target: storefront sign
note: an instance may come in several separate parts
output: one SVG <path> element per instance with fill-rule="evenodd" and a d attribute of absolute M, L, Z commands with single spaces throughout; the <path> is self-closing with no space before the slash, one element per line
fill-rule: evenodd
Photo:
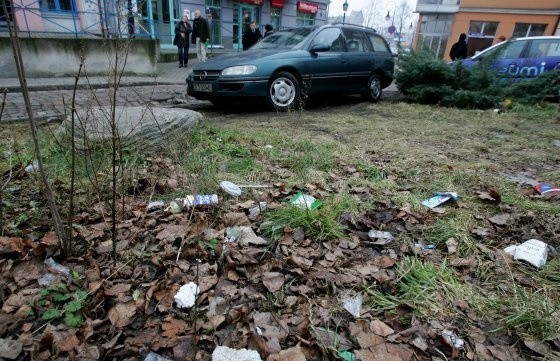
<path fill-rule="evenodd" d="M 262 6 L 264 2 L 264 0 L 239 0 L 240 3 L 245 3 L 253 5 Z"/>
<path fill-rule="evenodd" d="M 276 8 L 283 8 L 284 6 L 284 0 L 271 0 L 271 7 Z"/>
<path fill-rule="evenodd" d="M 312 14 L 316 14 L 318 11 L 318 4 L 310 3 L 302 1 L 298 1 L 297 6 L 297 10 L 301 12 L 311 13 Z"/>

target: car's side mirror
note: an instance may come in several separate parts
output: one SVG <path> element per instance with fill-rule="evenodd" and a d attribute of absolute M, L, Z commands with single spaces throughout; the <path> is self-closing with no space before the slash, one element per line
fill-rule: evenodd
<path fill-rule="evenodd" d="M 331 46 L 329 44 L 325 43 L 315 43 L 317 44 L 313 44 L 310 49 L 310 52 L 314 53 L 321 52 L 325 52 L 330 50 L 331 48 Z"/>

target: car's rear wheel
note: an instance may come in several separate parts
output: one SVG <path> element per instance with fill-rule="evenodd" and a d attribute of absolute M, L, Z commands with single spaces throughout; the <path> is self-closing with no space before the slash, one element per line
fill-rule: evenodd
<path fill-rule="evenodd" d="M 301 92 L 299 81 L 289 72 L 280 72 L 273 75 L 269 83 L 267 95 L 267 102 L 272 109 L 279 111 L 286 111 L 290 109 L 294 109 L 299 107 Z"/>
<path fill-rule="evenodd" d="M 377 74 L 372 74 L 369 79 L 367 84 L 367 88 L 364 94 L 364 98 L 369 101 L 372 102 L 377 102 L 380 100 L 382 92 L 382 84 L 380 76 Z"/>

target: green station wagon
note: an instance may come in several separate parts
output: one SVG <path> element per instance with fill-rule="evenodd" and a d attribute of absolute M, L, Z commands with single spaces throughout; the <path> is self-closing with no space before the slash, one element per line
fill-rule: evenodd
<path fill-rule="evenodd" d="M 362 94 L 365 99 L 376 103 L 380 98 L 383 89 L 389 86 L 393 80 L 394 60 L 387 41 L 372 29 L 353 25 L 334 24 L 317 27 L 302 27 L 273 33 L 262 40 L 246 51 L 227 54 L 194 65 L 193 70 L 186 79 L 189 95 L 201 100 L 208 100 L 218 104 L 242 98 L 264 99 L 272 110 L 282 111 L 302 107 L 302 98 L 324 94 Z"/>

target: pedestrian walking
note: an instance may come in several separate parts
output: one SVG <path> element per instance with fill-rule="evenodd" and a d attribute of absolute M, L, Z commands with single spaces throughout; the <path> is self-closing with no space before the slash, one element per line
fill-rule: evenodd
<path fill-rule="evenodd" d="M 256 28 L 256 22 L 251 22 L 248 30 L 244 33 L 242 38 L 243 50 L 246 50 L 256 43 L 261 39 L 262 39 L 262 35 L 259 29 Z"/>
<path fill-rule="evenodd" d="M 467 58 L 467 46 L 466 37 L 467 37 L 465 33 L 461 33 L 458 42 L 454 43 L 452 47 L 449 54 L 452 61 L 457 60 L 463 59 Z"/>
<path fill-rule="evenodd" d="M 194 14 L 195 18 L 193 21 L 191 40 L 192 44 L 196 44 L 197 57 L 198 61 L 202 62 L 206 61 L 206 43 L 209 39 L 209 31 L 208 22 L 201 16 L 201 12 L 199 10 L 195 10 Z"/>
<path fill-rule="evenodd" d="M 271 24 L 266 24 L 265 27 L 265 32 L 263 37 L 265 38 L 266 37 L 270 35 L 275 32 L 274 31 L 273 28 Z"/>
<path fill-rule="evenodd" d="M 186 15 L 184 15 L 179 23 L 175 27 L 175 36 L 173 44 L 178 47 L 178 52 L 179 68 L 186 67 L 188 63 L 189 57 L 189 36 L 192 31 L 191 26 Z"/>

